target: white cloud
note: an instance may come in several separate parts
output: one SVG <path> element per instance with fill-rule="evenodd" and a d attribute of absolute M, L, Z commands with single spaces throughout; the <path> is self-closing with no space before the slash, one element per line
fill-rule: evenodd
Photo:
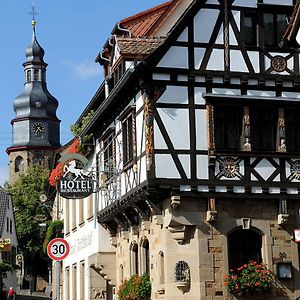
<path fill-rule="evenodd" d="M 99 65 L 95 63 L 88 60 L 87 60 L 80 62 L 74 62 L 70 60 L 66 60 L 63 64 L 71 69 L 71 70 L 76 77 L 80 79 L 85 80 L 98 75 L 100 74 L 100 70 Z"/>
<path fill-rule="evenodd" d="M 8 181 L 9 171 L 8 166 L 0 166 L 0 185 L 3 187 L 4 182 Z"/>

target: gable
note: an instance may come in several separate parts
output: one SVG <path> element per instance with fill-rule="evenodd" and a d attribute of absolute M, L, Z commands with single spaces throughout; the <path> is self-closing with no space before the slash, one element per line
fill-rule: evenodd
<path fill-rule="evenodd" d="M 200 72 L 236 72 L 242 74 L 253 75 L 262 73 L 266 75 L 295 75 L 299 74 L 298 54 L 290 49 L 280 48 L 279 44 L 283 37 L 283 33 L 275 35 L 275 28 L 271 34 L 266 30 L 272 30 L 272 23 L 267 23 L 258 31 L 258 23 L 253 23 L 262 18 L 267 22 L 277 22 L 290 14 L 292 0 L 280 1 L 272 0 L 257 4 L 257 0 L 233 0 L 231 6 L 226 7 L 226 3 L 230 6 L 230 1 L 221 2 L 217 0 L 196 1 L 186 10 L 170 33 L 164 45 L 149 58 L 149 63 L 153 58 L 153 63 L 161 73 L 168 68 L 181 69 L 193 69 Z M 249 31 L 248 24 L 248 15 L 253 16 L 251 29 L 255 35 L 252 45 L 245 38 L 245 30 Z M 285 26 L 284 20 L 277 24 L 273 26 Z M 272 33 L 277 40 L 271 40 Z M 282 67 L 278 67 L 278 58 Z M 260 51 L 265 48 L 264 54 Z"/>

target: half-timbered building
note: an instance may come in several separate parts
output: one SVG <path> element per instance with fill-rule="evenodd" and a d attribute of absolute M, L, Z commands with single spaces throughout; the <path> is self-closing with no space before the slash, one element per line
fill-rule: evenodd
<path fill-rule="evenodd" d="M 150 273 L 152 289 L 151 299 L 234 299 L 224 284 L 224 277 L 228 272 L 252 260 L 265 264 L 272 272 L 274 280 L 268 299 L 295 299 L 300 296 L 299 247 L 295 240 L 294 229 L 300 226 L 299 210 L 300 152 L 300 106 L 299 51 L 295 43 L 287 41 L 288 29 L 295 3 L 291 0 L 174 0 L 118 22 L 96 59 L 104 68 L 105 80 L 78 120 L 79 125 L 89 111 L 95 112 L 81 134 L 82 138 L 92 133 L 94 138 L 94 152 L 89 158 L 90 163 L 86 171 L 94 176 L 97 183 L 93 199 L 99 223 L 108 231 L 115 250 L 97 255 L 92 267 L 118 290 L 121 283 L 133 274 Z M 73 267 L 65 265 L 65 273 Z"/>

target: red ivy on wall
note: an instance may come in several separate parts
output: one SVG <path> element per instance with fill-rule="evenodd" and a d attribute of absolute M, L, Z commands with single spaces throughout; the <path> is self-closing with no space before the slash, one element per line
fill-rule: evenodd
<path fill-rule="evenodd" d="M 49 183 L 50 185 L 55 187 L 56 186 L 56 182 L 63 176 L 63 172 L 64 166 L 61 162 L 59 162 L 56 167 L 52 170 L 50 175 L 49 178 Z M 79 153 L 80 151 L 80 141 L 77 139 L 75 139 L 69 148 L 67 152 L 68 153 Z"/>

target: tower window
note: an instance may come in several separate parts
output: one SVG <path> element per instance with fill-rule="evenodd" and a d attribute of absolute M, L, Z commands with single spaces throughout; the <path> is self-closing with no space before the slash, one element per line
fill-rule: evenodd
<path fill-rule="evenodd" d="M 39 80 L 39 70 L 35 69 L 34 72 L 34 79 L 32 80 L 37 81 Z"/>
<path fill-rule="evenodd" d="M 22 157 L 20 156 L 18 156 L 15 160 L 15 172 L 18 173 L 23 173 L 24 171 L 24 161 Z"/>
<path fill-rule="evenodd" d="M 31 70 L 27 70 L 26 73 L 26 82 L 31 82 L 32 78 L 31 79 L 32 74 Z"/>

